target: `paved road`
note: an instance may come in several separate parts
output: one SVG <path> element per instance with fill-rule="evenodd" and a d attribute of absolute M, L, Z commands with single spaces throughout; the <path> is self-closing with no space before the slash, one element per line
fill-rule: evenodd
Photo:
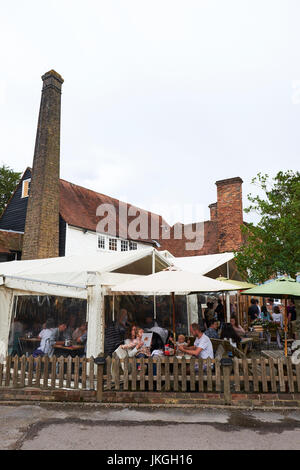
<path fill-rule="evenodd" d="M 145 449 L 150 450 L 215 449 L 300 449 L 300 411 L 278 412 L 246 411 L 214 409 L 116 409 L 98 408 L 87 406 L 45 405 L 38 406 L 31 405 L 13 406 L 0 406 L 0 449 L 79 449 L 120 450 Z"/>

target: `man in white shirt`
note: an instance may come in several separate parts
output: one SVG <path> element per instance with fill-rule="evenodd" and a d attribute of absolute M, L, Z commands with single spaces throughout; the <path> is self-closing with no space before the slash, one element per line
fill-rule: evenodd
<path fill-rule="evenodd" d="M 213 359 L 214 357 L 213 347 L 210 338 L 204 334 L 204 329 L 200 328 L 199 324 L 193 323 L 190 327 L 191 334 L 195 337 L 194 346 L 186 347 L 188 346 L 178 346 L 179 350 L 185 353 L 197 357 L 195 358 L 200 358 L 205 359 L 209 358 Z"/>

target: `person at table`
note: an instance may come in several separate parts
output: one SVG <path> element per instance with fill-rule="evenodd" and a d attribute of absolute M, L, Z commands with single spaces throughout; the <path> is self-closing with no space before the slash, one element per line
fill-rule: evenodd
<path fill-rule="evenodd" d="M 137 351 L 136 356 L 138 358 L 142 358 L 142 357 L 146 358 L 150 356 L 150 348 L 145 346 L 145 345 L 142 339 L 142 334 L 143 336 L 144 331 L 142 328 L 138 328 L 137 331 L 137 340 L 138 340 L 136 348 Z"/>
<path fill-rule="evenodd" d="M 45 328 L 39 333 L 39 337 L 41 341 L 39 347 L 33 352 L 33 356 L 35 357 L 47 355 L 51 357 L 54 351 L 54 345 L 60 333 L 67 328 L 67 324 L 62 324 L 55 328 L 55 324 L 54 319 L 48 318 L 46 322 Z"/>
<path fill-rule="evenodd" d="M 81 336 L 77 338 L 77 343 L 80 344 L 84 345 L 84 355 L 86 355 L 87 347 L 87 330 L 85 330 L 85 331 Z"/>
<path fill-rule="evenodd" d="M 244 337 L 246 333 L 245 331 L 240 324 L 239 325 L 238 319 L 236 315 L 231 315 L 231 317 L 230 322 L 233 328 L 236 333 L 240 338 Z"/>
<path fill-rule="evenodd" d="M 189 340 L 187 343 L 186 340 L 185 335 L 181 334 L 179 334 L 176 342 L 174 343 L 174 341 L 169 338 L 169 341 L 173 343 L 174 344 L 176 353 L 177 356 L 182 356 L 185 354 L 179 348 L 179 346 L 189 346 Z"/>
<path fill-rule="evenodd" d="M 61 332 L 59 336 L 59 340 L 65 341 L 66 340 L 71 340 L 75 329 L 76 320 L 76 316 L 73 314 L 71 314 L 66 324 L 67 324 L 67 328 L 62 332 Z"/>
<path fill-rule="evenodd" d="M 259 315 L 259 310 L 256 301 L 256 299 L 252 298 L 250 302 L 251 302 L 251 304 L 248 309 L 248 315 L 250 318 L 251 322 L 257 319 Z"/>
<path fill-rule="evenodd" d="M 88 323 L 84 322 L 77 328 L 76 328 L 72 334 L 72 339 L 73 341 L 77 341 L 77 339 L 83 335 L 87 330 L 87 324 Z"/>
<path fill-rule="evenodd" d="M 208 328 L 205 332 L 206 336 L 210 337 L 208 338 L 219 339 L 218 331 L 219 325 L 217 320 L 215 319 L 213 319 L 210 323 Z"/>
<path fill-rule="evenodd" d="M 213 347 L 210 338 L 204 334 L 204 329 L 194 322 L 190 327 L 191 335 L 195 337 L 194 346 L 178 346 L 178 350 L 186 354 L 200 358 L 205 359 L 209 358 L 213 359 L 214 357 Z"/>
<path fill-rule="evenodd" d="M 132 327 L 128 329 L 126 334 L 125 336 L 125 340 L 123 345 L 121 345 L 121 348 L 125 350 L 130 350 L 134 349 L 137 345 L 139 341 L 137 337 L 137 327 L 138 326 L 134 325 Z"/>
<path fill-rule="evenodd" d="M 232 323 L 225 323 L 221 331 L 220 338 L 225 340 L 229 341 L 232 346 L 237 348 L 240 342 L 240 337 L 236 332 L 231 324 Z"/>

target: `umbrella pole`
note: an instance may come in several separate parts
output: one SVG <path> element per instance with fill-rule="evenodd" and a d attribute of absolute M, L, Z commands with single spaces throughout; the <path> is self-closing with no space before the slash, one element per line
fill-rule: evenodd
<path fill-rule="evenodd" d="M 172 304 L 173 320 L 173 334 L 174 344 L 176 340 L 175 323 L 175 295 L 173 291 L 171 295 L 172 297 Z"/>
<path fill-rule="evenodd" d="M 287 313 L 287 297 L 285 297 L 285 304 L 284 313 L 285 311 L 284 320 L 284 339 L 285 343 L 284 348 L 285 357 L 287 357 L 287 330 L 288 332 L 287 322 L 288 318 Z"/>

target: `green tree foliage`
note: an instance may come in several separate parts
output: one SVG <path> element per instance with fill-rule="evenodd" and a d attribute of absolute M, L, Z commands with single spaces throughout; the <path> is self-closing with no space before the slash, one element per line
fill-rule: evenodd
<path fill-rule="evenodd" d="M 21 173 L 15 172 L 12 169 L 5 165 L 0 166 L 0 213 L 1 215 L 6 206 L 8 202 L 20 179 Z"/>
<path fill-rule="evenodd" d="M 270 182 L 269 176 L 260 173 L 252 180 L 252 184 L 258 185 L 260 195 L 248 195 L 250 206 L 244 210 L 248 213 L 255 212 L 260 216 L 259 224 L 248 223 L 241 227 L 245 241 L 239 252 L 235 253 L 238 268 L 251 282 L 263 282 L 277 274 L 288 274 L 293 277 L 300 271 L 300 173 L 291 171 L 284 172 L 280 171 Z"/>

